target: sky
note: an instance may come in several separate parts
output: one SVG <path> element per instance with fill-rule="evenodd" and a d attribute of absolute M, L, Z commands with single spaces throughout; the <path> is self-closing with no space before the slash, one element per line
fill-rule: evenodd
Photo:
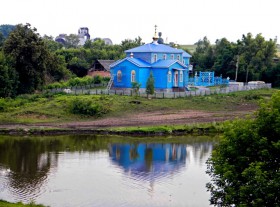
<path fill-rule="evenodd" d="M 216 40 L 224 37 L 233 42 L 241 39 L 243 34 L 251 33 L 255 36 L 260 33 L 268 40 L 273 39 L 277 36 L 280 37 L 280 0 L 170 0 L 143 0 L 139 1 L 131 0 L 7 0 L 1 2 L 0 13 L 0 24 L 13 24 L 11 25 L 30 23 L 32 27 L 37 28 L 38 32 L 43 36 L 44 34 L 55 37 L 62 33 L 69 34 L 77 34 L 80 27 L 88 27 L 92 39 L 97 37 L 106 38 L 110 38 L 114 44 L 120 44 L 122 40 L 129 39 L 134 39 L 139 36 L 141 37 L 143 42 L 147 43 L 151 42 L 155 30 L 154 25 L 158 26 L 157 32 L 162 32 L 162 36 L 165 42 L 173 42 L 179 44 L 193 44 L 205 36 L 214 44 Z"/>

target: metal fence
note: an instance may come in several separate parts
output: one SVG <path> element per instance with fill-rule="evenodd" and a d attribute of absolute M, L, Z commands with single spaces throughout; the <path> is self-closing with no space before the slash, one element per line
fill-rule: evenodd
<path fill-rule="evenodd" d="M 213 89 L 207 88 L 200 88 L 194 91 L 176 92 L 156 92 L 152 95 L 149 95 L 150 98 L 179 98 L 184 97 L 199 96 L 203 96 L 215 94 L 225 94 L 233 92 L 241 91 L 245 91 L 257 89 L 267 88 L 271 88 L 271 84 L 262 84 L 264 85 L 244 86 L 234 86 L 222 87 Z M 88 87 L 77 87 L 73 88 L 64 88 L 47 90 L 48 92 L 57 93 L 63 92 L 68 94 L 72 94 L 79 95 L 77 94 L 96 95 L 118 95 L 133 96 L 148 97 L 148 95 L 144 92 L 140 92 L 136 94 L 133 90 L 128 89 L 122 90 L 117 89 L 115 90 L 100 89 L 96 89 Z"/>

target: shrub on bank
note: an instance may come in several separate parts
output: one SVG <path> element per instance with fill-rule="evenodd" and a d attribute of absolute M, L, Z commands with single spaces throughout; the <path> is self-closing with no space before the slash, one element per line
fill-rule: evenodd
<path fill-rule="evenodd" d="M 100 116 L 109 112 L 110 111 L 110 107 L 109 102 L 110 102 L 108 98 L 100 97 L 98 101 L 93 100 L 95 99 L 83 98 L 76 98 L 70 101 L 70 112 L 74 114 L 77 114 L 89 116 Z"/>

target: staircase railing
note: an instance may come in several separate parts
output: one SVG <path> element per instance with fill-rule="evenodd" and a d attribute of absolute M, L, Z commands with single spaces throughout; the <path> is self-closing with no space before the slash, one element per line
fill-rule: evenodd
<path fill-rule="evenodd" d="M 114 75 L 111 75 L 111 77 L 109 81 L 107 86 L 107 90 L 110 90 L 112 86 L 114 79 Z"/>

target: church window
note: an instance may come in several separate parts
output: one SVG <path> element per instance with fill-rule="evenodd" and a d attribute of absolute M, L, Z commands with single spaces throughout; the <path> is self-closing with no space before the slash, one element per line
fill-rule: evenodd
<path fill-rule="evenodd" d="M 183 71 L 180 71 L 180 82 L 183 82 Z"/>
<path fill-rule="evenodd" d="M 180 55 L 177 55 L 177 60 L 181 61 L 180 60 Z"/>
<path fill-rule="evenodd" d="M 167 59 L 167 55 L 165 53 L 163 56 L 163 60 L 166 60 Z"/>
<path fill-rule="evenodd" d="M 168 82 L 171 82 L 171 71 L 169 71 L 168 74 Z"/>
<path fill-rule="evenodd" d="M 171 59 L 174 60 L 174 54 L 171 54 Z"/>
<path fill-rule="evenodd" d="M 118 70 L 117 75 L 117 82 L 121 82 L 122 80 L 122 74 L 121 70 Z"/>
<path fill-rule="evenodd" d="M 134 69 L 133 71 L 132 69 L 131 74 L 131 82 L 135 82 L 135 74 L 136 74 Z"/>
<path fill-rule="evenodd" d="M 153 62 L 157 62 L 157 54 L 154 54 L 153 57 Z"/>

